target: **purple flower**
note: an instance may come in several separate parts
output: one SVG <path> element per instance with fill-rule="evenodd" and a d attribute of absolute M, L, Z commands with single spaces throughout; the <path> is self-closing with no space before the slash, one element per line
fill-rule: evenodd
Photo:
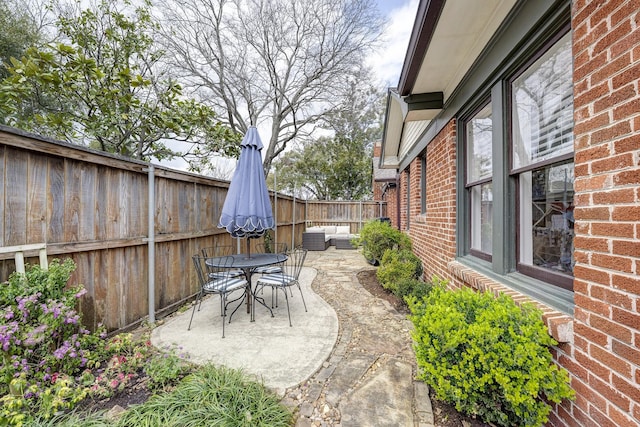
<path fill-rule="evenodd" d="M 70 345 L 68 341 L 65 341 L 62 346 L 55 350 L 53 354 L 58 359 L 63 359 L 70 349 Z"/>
<path fill-rule="evenodd" d="M 32 331 L 28 332 L 27 336 L 24 341 L 24 345 L 28 347 L 32 347 L 40 343 L 44 340 L 46 331 L 48 327 L 45 323 L 33 329 Z"/>
<path fill-rule="evenodd" d="M 0 345 L 3 351 L 7 352 L 9 349 L 11 344 L 14 339 L 14 335 L 19 331 L 19 327 L 17 322 L 13 321 L 8 324 L 4 325 L 0 325 Z M 15 344 L 19 346 L 19 340 L 16 340 Z"/>
<path fill-rule="evenodd" d="M 67 324 L 77 324 L 79 320 L 79 315 L 76 314 L 76 315 L 65 318 L 64 323 Z"/>
<path fill-rule="evenodd" d="M 88 291 L 84 288 L 75 294 L 75 298 L 80 298 L 86 294 L 87 294 Z"/>

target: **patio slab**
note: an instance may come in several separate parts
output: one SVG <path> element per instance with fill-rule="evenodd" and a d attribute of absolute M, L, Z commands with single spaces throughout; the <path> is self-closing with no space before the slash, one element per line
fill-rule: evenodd
<path fill-rule="evenodd" d="M 222 323 L 218 297 L 209 297 L 203 301 L 201 310 L 195 312 L 191 329 L 187 331 L 192 309 L 174 316 L 152 331 L 151 340 L 153 345 L 160 348 L 175 345 L 190 355 L 190 360 L 196 363 L 212 363 L 242 370 L 253 375 L 271 389 L 282 396 L 287 388 L 296 386 L 314 374 L 330 356 L 338 336 L 338 319 L 334 310 L 310 288 L 317 273 L 313 268 L 303 267 L 300 280 L 308 312 L 304 311 L 299 291 L 294 288 L 290 303 L 292 327 L 289 326 L 285 299 L 281 292 L 278 301 L 280 306 L 274 309 L 274 318 L 261 304 L 256 306 L 256 322 L 250 322 L 250 317 L 243 305 L 233 316 L 231 323 L 225 324 L 225 338 L 222 338 Z M 264 296 L 270 306 L 271 290 L 265 290 Z"/>

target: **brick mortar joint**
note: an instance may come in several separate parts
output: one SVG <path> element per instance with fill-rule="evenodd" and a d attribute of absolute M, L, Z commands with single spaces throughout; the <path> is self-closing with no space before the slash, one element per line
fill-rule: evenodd
<path fill-rule="evenodd" d="M 542 319 L 547 327 L 549 333 L 554 339 L 560 343 L 573 342 L 573 318 L 529 297 L 516 290 L 510 288 L 504 284 L 494 280 L 456 261 L 450 261 L 447 265 L 448 271 L 464 283 L 469 285 L 474 289 L 481 291 L 489 291 L 496 295 L 503 293 L 510 295 L 518 305 L 524 302 L 531 302 L 542 311 Z"/>

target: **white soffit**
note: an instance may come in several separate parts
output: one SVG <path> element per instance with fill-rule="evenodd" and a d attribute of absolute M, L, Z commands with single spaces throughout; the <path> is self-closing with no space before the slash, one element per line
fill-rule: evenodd
<path fill-rule="evenodd" d="M 438 22 L 417 77 L 412 93 L 443 92 L 445 103 L 468 71 L 515 4 L 517 0 L 484 0 L 480 1 L 458 0 L 447 0 Z"/>
<path fill-rule="evenodd" d="M 399 157 L 403 158 L 407 153 L 418 141 L 420 137 L 431 121 L 432 120 L 421 120 L 419 121 L 409 121 L 405 123 L 404 128 L 402 135 L 402 139 L 400 143 L 400 150 Z"/>
<path fill-rule="evenodd" d="M 397 155 L 400 145 L 400 141 L 402 137 L 405 116 L 407 107 L 403 100 L 399 96 L 396 91 L 392 89 L 388 94 L 387 119 L 384 131 L 384 154 L 381 159 L 382 161 L 380 168 L 391 167 L 396 168 L 398 165 L 398 159 Z"/>

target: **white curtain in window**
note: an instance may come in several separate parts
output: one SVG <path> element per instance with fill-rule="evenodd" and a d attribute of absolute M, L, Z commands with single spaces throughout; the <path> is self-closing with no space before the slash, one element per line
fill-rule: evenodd
<path fill-rule="evenodd" d="M 513 139 L 513 168 L 517 169 L 562 155 L 573 151 L 573 97 L 571 39 L 570 33 L 565 36 L 512 83 L 512 98 L 514 107 L 512 111 Z"/>

